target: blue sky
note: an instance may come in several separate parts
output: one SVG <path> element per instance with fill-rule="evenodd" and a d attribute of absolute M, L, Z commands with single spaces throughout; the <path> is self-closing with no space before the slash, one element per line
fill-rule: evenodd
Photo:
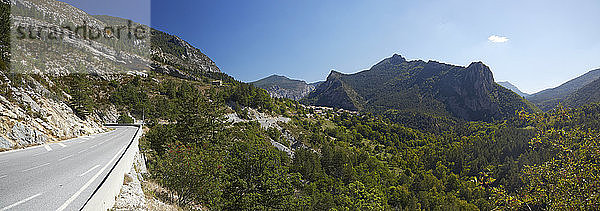
<path fill-rule="evenodd" d="M 524 91 L 530 93 L 555 86 L 600 66 L 600 1 L 491 1 L 487 0 L 471 1 L 439 0 L 401 1 L 382 0 L 366 1 L 352 0 L 334 1 L 312 0 L 295 1 L 289 0 L 250 0 L 228 1 L 182 0 L 178 1 L 152 0 L 151 13 L 151 25 L 156 28 L 179 36 L 201 50 L 215 61 L 222 71 L 242 81 L 252 81 L 274 74 L 278 74 L 308 81 L 324 80 L 332 69 L 347 73 L 351 73 L 366 69 L 383 59 L 397 53 L 409 59 L 433 60 L 460 65 L 467 65 L 473 61 L 481 61 L 490 66 L 497 81 L 509 81 Z M 125 4 L 115 0 L 65 0 L 91 14 L 106 14 L 127 18 L 146 23 L 150 22 L 148 17 L 147 0 L 130 0 Z"/>

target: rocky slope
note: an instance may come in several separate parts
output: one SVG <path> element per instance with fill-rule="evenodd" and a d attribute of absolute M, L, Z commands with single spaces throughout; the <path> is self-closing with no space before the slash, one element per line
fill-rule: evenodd
<path fill-rule="evenodd" d="M 510 90 L 523 97 L 527 97 L 531 95 L 526 93 L 525 93 L 520 90 L 519 88 L 507 81 L 502 81 L 504 82 L 497 82 L 499 85 Z"/>
<path fill-rule="evenodd" d="M 502 119 L 514 114 L 515 110 L 523 108 L 532 111 L 536 108 L 514 93 L 495 83 L 490 68 L 480 62 L 475 62 L 466 67 L 447 64 L 431 61 L 425 62 L 420 60 L 412 61 L 406 61 L 401 55 L 394 55 L 374 65 L 371 69 L 352 74 L 344 74 L 332 71 L 326 82 L 318 86 L 316 90 L 308 95 L 303 101 L 309 104 L 321 106 L 327 106 L 352 110 L 383 113 L 389 110 L 394 110 L 416 112 L 432 115 L 447 115 L 467 120 L 484 120 L 488 121 Z"/>
<path fill-rule="evenodd" d="M 97 19 L 80 10 L 65 3 L 52 0 L 11 0 L 11 14 L 13 33 L 11 43 L 11 71 L 15 73 L 36 74 L 67 75 L 71 73 L 81 73 L 98 75 L 108 78 L 115 74 L 121 74 L 129 72 L 147 72 L 150 67 L 150 36 L 145 33 L 140 33 L 139 37 L 135 36 L 127 36 L 130 30 L 123 28 L 117 34 L 117 28 L 127 25 L 114 26 Z M 148 31 L 147 27 L 131 22 L 128 27 L 133 28 L 139 27 L 143 31 Z M 111 33 L 103 31 L 112 29 Z"/>
<path fill-rule="evenodd" d="M 107 16 L 92 16 L 77 8 L 56 0 L 13 0 L 1 1 L 3 24 L 1 28 L 0 45 L 2 58 L 0 65 L 0 150 L 38 144 L 103 131 L 102 123 L 115 122 L 120 114 L 115 106 L 101 102 L 102 106 L 82 116 L 78 109 L 80 105 L 74 103 L 74 99 L 81 96 L 71 96 L 69 90 L 76 90 L 80 87 L 68 87 L 71 82 L 64 78 L 75 73 L 89 76 L 104 86 L 110 82 L 116 82 L 125 77 L 135 75 L 144 77 L 152 71 L 163 72 L 180 78 L 199 78 L 201 74 L 211 72 L 221 72 L 214 62 L 200 51 L 179 38 L 124 19 Z M 92 94 L 96 97 L 100 96 L 104 99 L 109 97 L 105 90 L 94 90 Z M 121 28 L 121 34 L 117 32 L 120 27 L 132 27 L 132 35 L 128 35 L 127 28 Z M 86 27 L 89 33 L 84 33 L 76 27 Z"/>
<path fill-rule="evenodd" d="M 589 72 L 585 74 L 573 79 L 566 82 L 557 87 L 544 90 L 527 97 L 527 101 L 528 100 L 533 103 L 537 106 L 544 111 L 550 110 L 558 105 L 563 101 L 570 95 L 576 92 L 581 88 L 600 78 L 600 69 L 589 71 Z"/>
<path fill-rule="evenodd" d="M 114 108 L 92 113 L 88 118 L 84 119 L 77 116 L 65 101 L 57 100 L 56 94 L 60 94 L 69 99 L 68 93 L 53 93 L 36 80 L 29 76 L 13 77 L 11 81 L 3 72 L 0 72 L 0 78 L 4 79 L 1 84 L 2 88 L 2 93 L 0 96 L 0 150 L 37 144 L 65 139 L 83 135 L 101 132 L 106 130 L 102 126 L 102 122 L 114 122 L 117 117 L 117 113 Z M 23 84 L 14 86 L 14 83 Z"/>
<path fill-rule="evenodd" d="M 299 80 L 290 79 L 284 76 L 274 75 L 250 83 L 259 88 L 265 89 L 272 97 L 284 98 L 288 98 L 294 100 L 298 100 L 302 98 L 315 89 L 319 82 L 308 84 L 305 81 Z"/>
<path fill-rule="evenodd" d="M 199 50 L 177 36 L 168 34 L 167 33 L 152 29 L 151 32 L 151 39 L 150 41 L 153 66 L 160 71 L 171 75 L 178 74 L 188 77 L 195 77 L 195 75 L 208 72 L 220 72 L 220 70 L 213 61 Z"/>
<path fill-rule="evenodd" d="M 44 61 L 42 57 L 35 57 L 35 51 L 23 51 L 27 43 L 17 41 L 13 38 L 14 42 L 10 42 L 10 27 L 11 21 L 6 20 L 10 17 L 16 25 L 26 17 L 10 14 L 10 1 L 1 1 L 2 25 L 1 35 L 2 45 L 2 62 L 0 74 L 0 150 L 20 147 L 68 138 L 76 136 L 104 131 L 100 122 L 116 120 L 114 108 L 95 112 L 85 119 L 77 117 L 66 101 L 60 99 L 68 99 L 72 97 L 65 93 L 56 93 L 47 88 L 54 85 L 46 75 L 22 75 L 20 71 L 12 72 L 8 65 L 11 58 L 18 58 L 23 55 L 30 55 L 29 59 L 18 60 L 15 66 L 23 68 L 24 64 L 32 64 L 40 60 Z M 17 12 L 19 7 L 40 8 L 40 13 L 33 13 L 40 17 L 44 17 L 39 14 L 56 15 L 57 20 L 64 20 L 64 12 L 74 12 L 76 18 L 78 13 L 72 10 L 65 11 L 57 8 L 67 9 L 61 3 L 46 5 L 40 1 L 43 7 L 28 1 L 12 1 L 13 8 Z M 27 70 L 38 70 L 30 66 Z M 34 20 L 28 23 L 39 23 Z"/>

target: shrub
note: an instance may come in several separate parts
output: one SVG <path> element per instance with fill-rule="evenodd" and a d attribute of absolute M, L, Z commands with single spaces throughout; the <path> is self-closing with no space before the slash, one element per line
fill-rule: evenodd
<path fill-rule="evenodd" d="M 124 115 L 122 113 L 119 117 L 118 116 L 117 123 L 124 124 L 129 124 L 134 123 L 134 122 L 133 118 L 126 114 Z"/>

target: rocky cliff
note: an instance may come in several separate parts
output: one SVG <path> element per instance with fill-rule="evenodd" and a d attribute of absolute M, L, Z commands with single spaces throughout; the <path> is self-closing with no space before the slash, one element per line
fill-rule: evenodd
<path fill-rule="evenodd" d="M 106 109 L 102 111 L 96 111 L 89 115 L 88 118 L 82 119 L 76 115 L 66 101 L 57 99 L 56 94 L 63 94 L 67 98 L 71 97 L 67 93 L 54 93 L 40 82 L 49 79 L 35 79 L 29 75 L 14 76 L 7 76 L 4 72 L 0 72 L 2 92 L 0 96 L 0 150 L 4 149 L 15 148 L 38 144 L 106 131 L 102 126 L 102 122 L 115 122 L 117 118 L 117 112 L 114 107 Z M 52 86 L 51 81 L 48 85 Z"/>

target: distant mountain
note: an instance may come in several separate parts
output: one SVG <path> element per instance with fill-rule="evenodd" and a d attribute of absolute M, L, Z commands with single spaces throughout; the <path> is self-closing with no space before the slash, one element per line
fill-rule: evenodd
<path fill-rule="evenodd" d="M 600 103 L 600 79 L 598 79 L 584 86 L 564 99 L 563 104 L 564 106 L 573 107 L 580 107 L 587 104 L 594 103 Z"/>
<path fill-rule="evenodd" d="M 549 89 L 544 90 L 531 95 L 526 99 L 533 103 L 542 110 L 545 111 L 549 110 L 555 107 L 570 95 L 576 92 L 581 88 L 594 81 L 600 78 L 600 69 L 596 69 L 569 81 L 557 87 Z"/>
<path fill-rule="evenodd" d="M 519 88 L 507 81 L 502 81 L 504 82 L 496 82 L 503 87 L 508 89 L 514 92 L 523 97 L 526 97 L 530 95 L 530 94 L 525 93 L 520 90 Z"/>
<path fill-rule="evenodd" d="M 451 116 L 467 120 L 480 120 L 489 121 L 502 119 L 514 115 L 515 111 L 524 108 L 530 112 L 537 109 L 525 100 L 509 90 L 495 83 L 490 69 L 481 62 L 475 62 L 466 67 L 447 64 L 434 61 L 425 62 L 420 60 L 406 61 L 401 55 L 394 55 L 374 65 L 371 69 L 352 74 L 345 74 L 332 71 L 325 82 L 320 85 L 302 101 L 314 105 L 335 107 L 344 109 L 382 113 L 393 111 L 417 113 L 433 116 Z"/>
<path fill-rule="evenodd" d="M 265 89 L 272 97 L 287 98 L 295 100 L 299 100 L 315 89 L 316 86 L 323 82 L 318 82 L 307 84 L 305 81 L 299 80 L 290 79 L 284 76 L 274 75 L 270 76 L 251 83 L 255 86 L 259 88 Z"/>

